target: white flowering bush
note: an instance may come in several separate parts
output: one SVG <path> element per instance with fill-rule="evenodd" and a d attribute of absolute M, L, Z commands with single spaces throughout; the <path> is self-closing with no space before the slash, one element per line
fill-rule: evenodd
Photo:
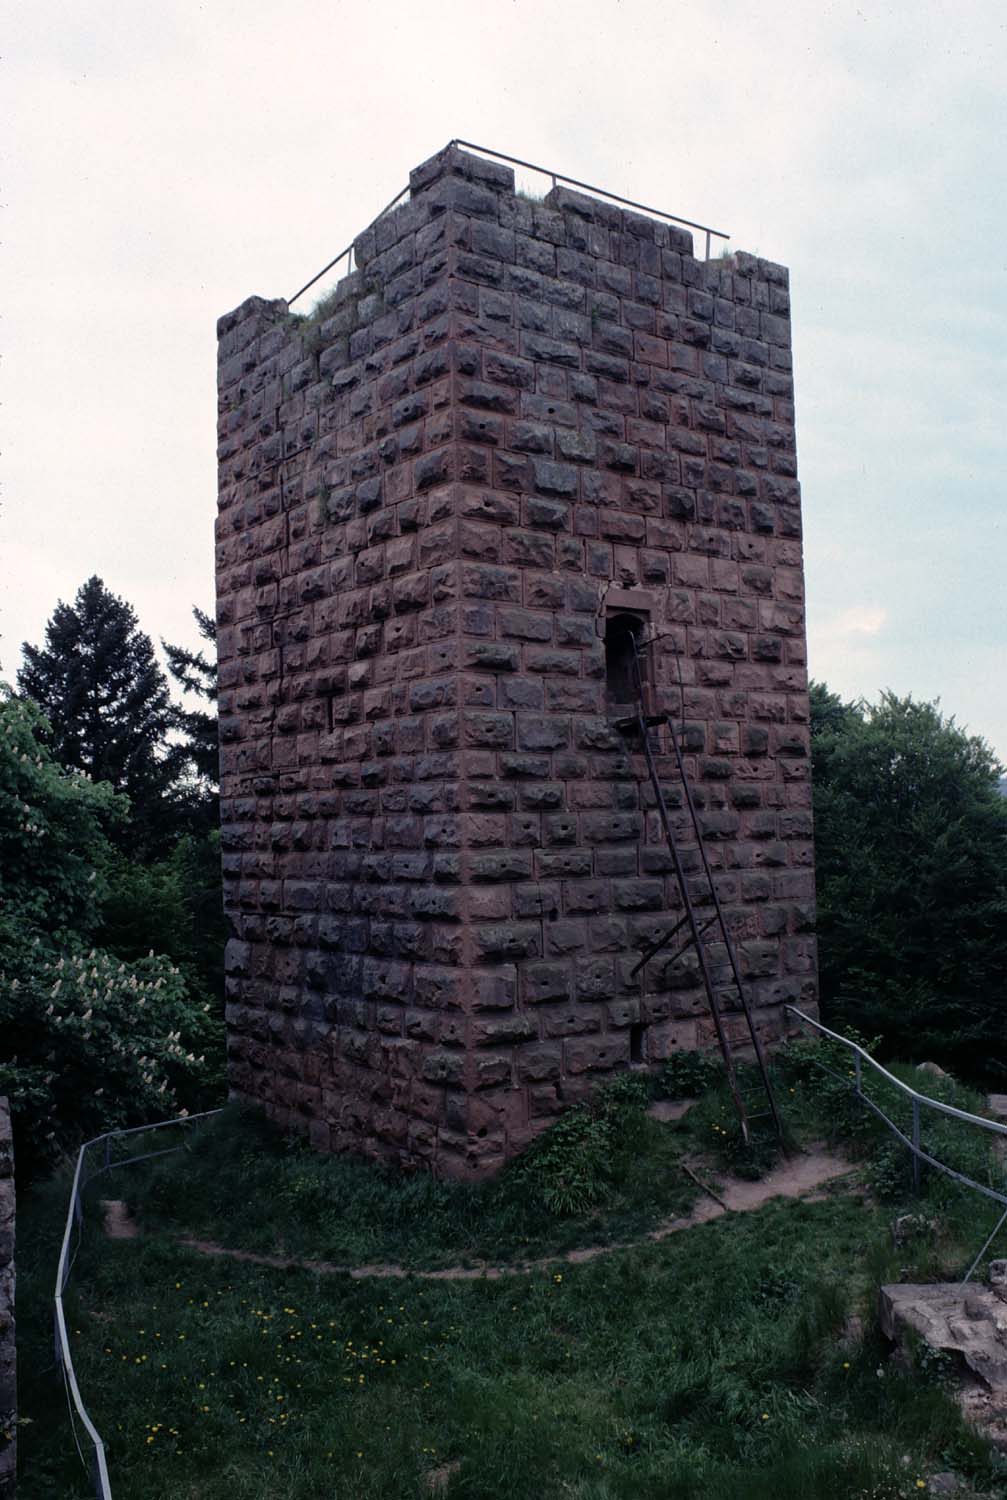
<path fill-rule="evenodd" d="M 0 1091 L 10 1097 L 18 1129 L 19 1146 L 36 1166 L 53 1159 L 80 1140 L 107 1130 L 171 1116 L 196 1102 L 211 1071 L 205 1058 L 216 1046 L 216 1024 L 209 1015 L 210 1006 L 191 1003 L 179 970 L 157 955 L 128 964 L 101 950 L 57 952 L 37 941 L 0 976 L 0 1033 L 4 1037 L 0 1066 Z"/>

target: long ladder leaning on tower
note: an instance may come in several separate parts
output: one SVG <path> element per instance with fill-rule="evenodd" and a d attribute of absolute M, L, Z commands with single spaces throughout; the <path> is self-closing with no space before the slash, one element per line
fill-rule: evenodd
<path fill-rule="evenodd" d="M 702 831 L 679 740 L 671 714 L 648 715 L 645 710 L 643 677 L 636 638 L 630 635 L 637 702 L 637 714 L 615 720 L 615 727 L 625 736 L 639 738 L 664 836 L 671 856 L 685 913 L 666 934 L 649 946 L 631 972 L 635 976 L 685 928 L 686 934 L 670 958 L 676 959 L 694 946 L 706 996 L 745 1143 L 750 1146 L 770 1137 L 783 1138 L 783 1125 L 768 1072 L 764 1048 L 756 1028 L 707 853 Z M 704 895 L 695 902 L 674 833 L 658 769 L 652 732 L 663 728 L 667 730 L 683 797 L 699 851 Z M 755 1054 L 756 1080 L 750 1088 L 742 1088 L 723 1014 L 725 1009 L 740 1011 Z M 711 928 L 727 953 L 729 976 L 716 979 L 704 938 Z M 709 915 L 699 912 L 698 907 L 711 907 Z"/>

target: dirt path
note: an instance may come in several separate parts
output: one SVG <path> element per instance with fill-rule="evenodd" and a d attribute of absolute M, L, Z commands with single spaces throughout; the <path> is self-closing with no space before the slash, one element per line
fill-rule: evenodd
<path fill-rule="evenodd" d="M 785 1161 L 757 1182 L 732 1179 L 717 1182 L 713 1195 L 707 1190 L 688 1215 L 668 1220 L 639 1241 L 622 1242 L 583 1248 L 506 1266 L 451 1267 L 433 1271 L 415 1271 L 393 1264 L 371 1264 L 353 1267 L 325 1261 L 306 1260 L 248 1252 L 194 1237 L 181 1237 L 177 1243 L 202 1254 L 281 1269 L 301 1269 L 317 1274 L 347 1274 L 354 1279 L 380 1278 L 401 1279 L 412 1277 L 429 1281 L 494 1279 L 531 1272 L 561 1263 L 578 1264 L 649 1241 L 659 1241 L 684 1230 L 723 1217 L 726 1213 L 751 1211 L 774 1198 L 796 1199 L 821 1196 L 819 1190 L 826 1184 L 854 1172 L 849 1161 L 822 1148 L 815 1148 Z M 106 1232 L 115 1237 L 131 1237 L 140 1231 L 123 1205 L 108 1205 L 123 1209 L 130 1228 L 125 1227 L 118 1215 L 116 1231 L 109 1226 L 113 1215 L 106 1213 Z"/>
<path fill-rule="evenodd" d="M 131 1239 L 139 1236 L 140 1230 L 125 1201 L 119 1200 L 100 1200 L 100 1206 L 104 1214 L 103 1227 L 105 1235 L 112 1239 Z"/>

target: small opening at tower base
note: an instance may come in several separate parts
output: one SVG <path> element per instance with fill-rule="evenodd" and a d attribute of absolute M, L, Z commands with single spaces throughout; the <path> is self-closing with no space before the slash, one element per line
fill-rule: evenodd
<path fill-rule="evenodd" d="M 645 1025 L 639 1022 L 630 1024 L 630 1062 L 634 1064 L 642 1064 L 645 1060 Z"/>

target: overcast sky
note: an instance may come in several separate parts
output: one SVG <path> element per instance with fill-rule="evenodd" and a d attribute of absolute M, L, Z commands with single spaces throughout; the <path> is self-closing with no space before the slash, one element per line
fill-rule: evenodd
<path fill-rule="evenodd" d="M 52 609 L 94 572 L 133 605 L 149 635 L 194 645 L 191 605 L 213 609 L 212 528 L 215 505 L 215 319 L 251 294 L 291 296 L 404 186 L 409 169 L 457 135 L 731 232 L 731 243 L 791 267 L 799 466 L 804 496 L 811 672 L 848 698 L 884 690 L 934 699 L 1007 758 L 1005 444 L 1007 41 L 1002 0 L 894 5 L 868 0 L 759 4 L 736 0 L 294 0 L 10 0 L 3 6 L 10 149 L 6 165 L 4 510 L 0 519 L 0 676 L 13 680 L 23 639 L 39 642 Z"/>

